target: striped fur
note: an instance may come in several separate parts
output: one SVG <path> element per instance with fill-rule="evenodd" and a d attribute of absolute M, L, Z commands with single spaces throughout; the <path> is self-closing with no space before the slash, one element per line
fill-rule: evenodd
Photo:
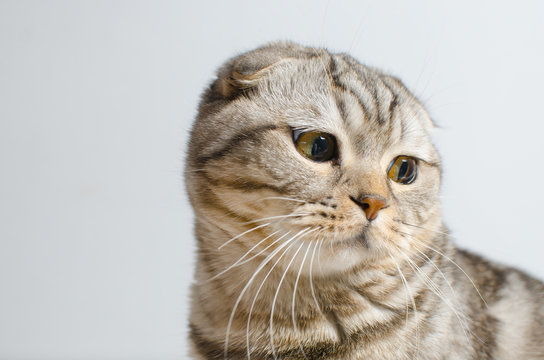
<path fill-rule="evenodd" d="M 361 64 L 351 57 L 289 43 L 273 43 L 227 61 L 204 94 L 192 132 L 187 159 L 186 184 L 194 211 L 198 253 L 192 295 L 190 326 L 191 357 L 195 359 L 510 359 L 544 359 L 544 287 L 540 282 L 516 270 L 488 262 L 472 254 L 456 249 L 441 221 L 439 197 L 442 163 L 430 139 L 434 125 L 421 104 L 397 79 Z M 321 131 L 335 135 L 339 157 L 326 163 L 312 162 L 297 152 L 293 142 L 293 129 Z M 388 180 L 387 167 L 398 154 L 418 158 L 418 178 L 407 186 Z M 385 199 L 386 205 L 371 223 L 355 200 L 370 195 Z"/>

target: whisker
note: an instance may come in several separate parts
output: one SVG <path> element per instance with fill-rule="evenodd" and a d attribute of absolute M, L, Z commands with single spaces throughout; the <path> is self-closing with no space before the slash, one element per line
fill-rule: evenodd
<path fill-rule="evenodd" d="M 441 275 L 444 280 L 450 289 L 453 295 L 455 292 L 451 284 L 447 279 L 445 275 L 432 259 L 419 249 L 415 248 L 415 250 L 421 254 L 421 257 L 416 254 L 413 254 L 417 256 L 421 259 L 428 261 Z"/>
<path fill-rule="evenodd" d="M 219 277 L 233 268 L 246 262 L 242 262 L 242 260 L 248 255 L 256 248 L 265 241 L 279 232 L 279 230 L 269 235 L 260 241 L 252 247 L 234 263 L 229 266 L 225 269 L 215 275 L 208 280 L 209 281 L 213 280 Z M 288 234 L 290 232 L 288 232 L 276 240 L 268 246 L 263 250 L 264 252 L 267 248 L 276 243 Z"/>
<path fill-rule="evenodd" d="M 450 234 L 449 233 L 436 230 L 429 229 L 425 227 L 418 225 L 407 223 L 403 221 L 394 219 L 396 220 L 395 221 L 399 222 L 405 225 L 410 226 L 424 230 L 447 236 L 448 237 L 452 238 L 454 237 Z"/>
<path fill-rule="evenodd" d="M 256 292 L 251 305 L 247 321 L 246 330 L 246 345 L 248 360 L 250 360 L 251 354 L 249 339 L 249 331 L 251 320 L 252 313 L 257 299 L 260 292 L 266 281 L 276 266 L 287 252 L 289 251 L 292 246 L 297 243 L 293 241 L 285 250 L 279 257 L 270 269 L 263 279 L 259 287 Z"/>
<path fill-rule="evenodd" d="M 238 297 L 234 305 L 227 325 L 227 329 L 226 333 L 224 350 L 225 359 L 227 359 L 228 353 L 228 344 L 231 326 L 238 306 L 243 296 L 251 284 L 258 274 L 275 255 L 285 247 L 292 242 L 295 241 L 298 236 L 307 231 L 312 227 L 307 227 L 299 232 L 289 239 L 282 244 L 264 259 L 248 281 Z"/>
<path fill-rule="evenodd" d="M 466 273 L 464 269 L 453 260 L 446 255 L 430 246 L 429 246 L 425 244 L 420 244 L 423 246 L 437 253 L 445 258 L 458 268 L 467 278 L 469 280 L 481 299 L 487 308 L 488 308 L 488 304 L 487 303 L 480 292 L 478 288 L 470 276 Z"/>
<path fill-rule="evenodd" d="M 446 255 L 432 247 L 421 242 L 421 245 L 431 250 L 444 257 L 459 269 L 467 278 L 471 283 L 486 307 L 489 308 L 487 303 L 476 285 L 470 276 L 466 273 L 464 269 L 453 260 Z M 450 234 L 425 228 L 425 227 L 407 223 L 399 220 L 396 221 L 408 226 L 411 226 L 425 230 L 448 236 L 448 237 L 452 237 Z M 399 231 L 400 232 L 413 238 L 415 237 L 411 234 Z"/>
<path fill-rule="evenodd" d="M 455 290 L 453 288 L 451 284 L 447 279 L 445 275 L 432 259 L 431 259 L 424 253 L 418 249 L 416 248 L 417 251 L 427 259 L 432 266 L 439 272 L 451 291 L 453 296 L 455 294 Z M 468 334 L 472 334 L 466 320 L 467 316 L 463 311 L 459 310 L 459 313 L 463 319 L 463 323 L 461 323 L 461 321 L 460 317 L 456 314 L 457 317 L 462 327 L 465 328 L 468 332 Z M 469 340 L 467 335 L 465 331 L 465 336 L 467 336 L 467 340 Z M 453 304 L 450 306 L 453 307 Z"/>
<path fill-rule="evenodd" d="M 417 276 L 422 279 L 426 286 L 446 304 L 454 314 L 457 318 L 463 330 L 465 337 L 470 344 L 468 325 L 466 323 L 466 315 L 461 316 L 459 312 L 454 307 L 446 298 L 444 294 L 441 290 L 439 286 L 426 274 L 422 271 L 420 267 L 416 264 L 403 252 L 399 249 L 397 249 L 405 258 L 407 261 L 409 266 L 415 271 Z"/>
<path fill-rule="evenodd" d="M 293 201 L 303 203 L 307 203 L 307 201 L 297 199 L 293 198 L 283 197 L 273 196 L 269 196 L 271 197 L 265 197 L 260 199 L 262 200 L 266 200 L 273 199 L 280 200 Z"/>
<path fill-rule="evenodd" d="M 238 265 L 243 265 L 259 256 L 266 251 L 284 237 L 290 233 L 289 230 L 287 233 L 283 235 L 278 239 L 273 242 L 257 253 L 251 257 L 239 263 Z"/>
<path fill-rule="evenodd" d="M 295 282 L 293 291 L 292 302 L 292 307 L 291 305 L 292 311 L 292 320 L 293 324 L 294 332 L 298 335 L 298 331 L 296 323 L 295 312 L 295 306 L 296 292 L 301 273 L 305 263 L 308 253 L 310 249 L 310 245 L 308 245 L 299 269 Z M 300 351 L 302 352 L 303 356 L 306 360 L 308 360 L 308 359 L 305 353 L 299 337 L 297 336 L 297 339 Z M 315 250 L 315 245 L 314 248 Z"/>
<path fill-rule="evenodd" d="M 424 258 L 425 259 L 439 272 L 453 294 L 455 294 L 455 291 L 443 272 L 441 270 L 432 259 L 419 249 L 415 248 L 415 250 L 419 252 Z M 417 256 L 421 259 L 424 259 L 420 256 Z"/>
<path fill-rule="evenodd" d="M 395 264 L 397 268 L 399 274 L 404 285 L 405 289 L 409 296 L 410 297 L 414 312 L 414 316 L 416 327 L 416 332 L 415 330 L 416 337 L 416 341 L 415 345 L 416 351 L 416 359 L 418 358 L 419 350 L 419 326 L 418 322 L 417 309 L 414 298 L 404 275 L 402 272 L 398 263 L 390 253 L 389 254 L 389 255 L 392 260 Z M 406 321 L 408 321 L 408 311 L 407 314 Z"/>
<path fill-rule="evenodd" d="M 266 224 L 259 225 L 252 228 L 238 235 L 237 235 L 224 243 L 222 245 L 218 247 L 218 250 L 221 250 L 222 248 L 230 243 L 235 240 L 253 231 L 266 226 L 270 225 L 270 223 L 266 223 Z"/>
<path fill-rule="evenodd" d="M 311 213 L 296 213 L 294 214 L 282 215 L 267 217 L 254 220 L 243 223 L 241 224 L 250 224 L 255 223 L 260 221 L 264 221 L 276 219 L 280 219 L 294 217 L 298 217 L 302 216 L 311 215 Z"/>
<path fill-rule="evenodd" d="M 273 246 L 279 241 L 290 234 L 289 230 L 288 232 L 281 236 L 263 249 L 254 255 L 247 259 L 239 263 L 238 265 L 242 265 L 245 264 L 259 256 Z"/>
<path fill-rule="evenodd" d="M 319 265 L 321 275 L 323 275 L 323 271 L 321 259 L 321 252 L 322 246 L 324 242 L 324 239 L 321 239 L 319 246 L 317 257 L 318 261 L 318 267 Z"/>
<path fill-rule="evenodd" d="M 316 253 L 317 243 L 316 244 L 313 251 L 312 256 L 310 263 L 310 287 L 311 293 L 317 309 L 323 318 L 326 318 L 322 311 L 321 312 L 321 307 L 317 299 L 313 283 L 313 267 L 314 257 Z M 322 243 L 323 245 L 323 239 L 321 239 L 319 243 L 319 251 L 321 248 Z M 318 251 L 318 262 L 319 260 L 319 253 Z"/>
<path fill-rule="evenodd" d="M 275 304 L 282 284 L 284 280 L 290 266 L 296 257 L 298 253 L 304 245 L 303 242 L 296 251 L 291 260 L 286 267 L 278 284 L 272 303 L 270 318 L 269 332 L 270 336 L 270 342 L 274 359 L 277 359 L 277 357 L 274 345 L 273 324 L 273 317 L 275 308 Z"/>

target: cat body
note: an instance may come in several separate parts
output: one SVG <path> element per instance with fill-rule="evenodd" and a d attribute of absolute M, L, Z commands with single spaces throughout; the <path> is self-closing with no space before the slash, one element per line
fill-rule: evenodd
<path fill-rule="evenodd" d="M 191 356 L 195 359 L 519 359 L 544 359 L 544 285 L 521 272 L 489 261 L 456 248 L 441 220 L 439 197 L 442 163 L 430 139 L 434 125 L 421 104 L 397 79 L 361 64 L 348 55 L 286 43 L 273 43 L 229 60 L 219 71 L 217 78 L 204 94 L 192 133 L 187 160 L 186 185 L 194 210 L 198 253 L 192 295 L 190 326 Z"/>

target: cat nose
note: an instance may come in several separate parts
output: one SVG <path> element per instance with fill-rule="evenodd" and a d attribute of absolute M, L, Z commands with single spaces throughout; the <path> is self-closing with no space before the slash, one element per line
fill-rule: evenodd
<path fill-rule="evenodd" d="M 387 206 L 386 202 L 383 198 L 376 196 L 364 196 L 364 197 L 357 199 L 353 197 L 350 197 L 352 201 L 353 201 L 363 209 L 365 213 L 366 217 L 369 221 L 376 219 L 379 211 Z"/>

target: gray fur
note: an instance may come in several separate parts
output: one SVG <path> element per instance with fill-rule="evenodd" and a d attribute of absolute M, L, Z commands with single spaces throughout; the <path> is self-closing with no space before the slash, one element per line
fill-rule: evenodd
<path fill-rule="evenodd" d="M 186 185 L 195 213 L 195 233 L 199 245 L 191 309 L 191 354 L 194 359 L 358 359 L 394 360 L 413 359 L 544 359 L 544 287 L 541 282 L 513 269 L 489 262 L 455 247 L 441 221 L 439 197 L 441 174 L 441 161 L 430 137 L 434 126 L 423 107 L 398 79 L 363 65 L 348 55 L 283 42 L 270 44 L 227 61 L 203 96 L 191 136 L 187 160 Z M 320 164 L 299 154 L 293 140 L 293 129 L 320 131 L 335 135 L 339 157 Z M 399 154 L 418 158 L 417 180 L 407 186 L 393 182 L 387 176 L 388 165 Z M 373 221 L 367 220 L 358 198 L 377 196 L 387 204 Z"/>

